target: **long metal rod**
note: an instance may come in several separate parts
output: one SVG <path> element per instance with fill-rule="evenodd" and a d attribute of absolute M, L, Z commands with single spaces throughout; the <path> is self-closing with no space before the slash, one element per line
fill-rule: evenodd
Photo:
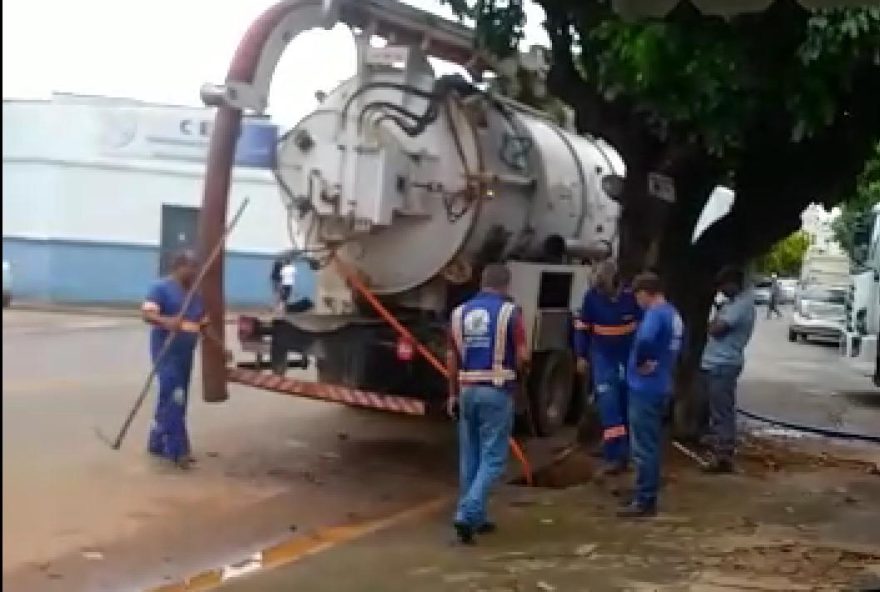
<path fill-rule="evenodd" d="M 167 354 L 174 339 L 177 334 L 177 330 L 169 332 L 153 363 L 152 367 L 140 392 L 116 437 L 112 442 L 103 437 L 99 432 L 101 439 L 108 443 L 113 450 L 119 450 L 124 439 L 143 403 L 151 387 L 160 365 Z M 186 294 L 180 311 L 176 317 L 176 322 L 180 322 L 200 287 L 211 265 L 223 249 L 226 240 L 237 224 L 250 200 L 249 198 L 245 198 L 208 257 L 203 263 L 192 285 Z"/>

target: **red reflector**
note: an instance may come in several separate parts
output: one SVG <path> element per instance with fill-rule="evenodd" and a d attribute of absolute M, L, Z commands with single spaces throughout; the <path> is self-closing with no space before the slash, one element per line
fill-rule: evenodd
<path fill-rule="evenodd" d="M 403 361 L 409 361 L 413 360 L 414 350 L 412 343 L 408 340 L 402 337 L 398 339 L 396 350 L 398 360 Z"/>
<path fill-rule="evenodd" d="M 254 336 L 255 330 L 255 320 L 251 317 L 239 317 L 238 322 L 238 334 L 241 339 L 248 339 Z"/>

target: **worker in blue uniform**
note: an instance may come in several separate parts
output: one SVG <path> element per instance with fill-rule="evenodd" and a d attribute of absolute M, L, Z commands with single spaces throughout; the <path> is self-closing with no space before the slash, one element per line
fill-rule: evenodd
<path fill-rule="evenodd" d="M 626 469 L 628 458 L 627 400 L 625 372 L 633 337 L 642 314 L 631 290 L 623 286 L 614 263 L 608 260 L 599 264 L 594 277 L 594 285 L 585 294 L 580 312 L 575 322 L 575 348 L 578 359 L 578 372 L 586 375 L 588 367 L 592 371 L 593 387 L 602 426 L 602 453 L 605 464 L 604 471 L 609 474 L 618 473 Z"/>
<path fill-rule="evenodd" d="M 659 486 L 662 443 L 662 424 L 672 387 L 672 378 L 684 337 L 684 325 L 676 308 L 666 300 L 658 275 L 649 272 L 638 275 L 633 282 L 633 290 L 639 305 L 646 311 L 634 339 L 627 369 L 627 385 L 629 389 L 629 422 L 632 456 L 636 473 L 634 494 L 629 504 L 618 512 L 619 517 L 649 517 L 656 513 Z"/>
<path fill-rule="evenodd" d="M 508 442 L 512 432 L 516 386 L 528 363 L 524 327 L 520 311 L 507 294 L 510 282 L 510 272 L 504 265 L 492 264 L 483 270 L 480 294 L 453 310 L 450 326 L 451 343 L 447 355 L 449 382 L 448 412 L 458 420 L 460 467 L 460 494 L 454 520 L 455 533 L 463 544 L 473 544 L 475 534 L 487 534 L 495 531 L 495 525 L 487 519 L 487 498 L 491 488 L 504 471 L 508 454 Z"/>
<path fill-rule="evenodd" d="M 185 423 L 189 386 L 195 348 L 200 334 L 208 335 L 208 321 L 201 296 L 196 293 L 187 305 L 186 310 L 182 310 L 187 294 L 191 289 L 197 273 L 197 263 L 194 254 L 184 250 L 173 257 L 170 274 L 155 283 L 151 288 L 142 306 L 142 318 L 152 326 L 150 337 L 150 349 L 151 359 L 156 368 L 159 391 L 154 421 L 149 434 L 148 449 L 151 454 L 169 460 L 181 468 L 189 468 L 192 462 L 189 440 Z M 171 334 L 171 342 L 161 359 L 160 353 Z"/>

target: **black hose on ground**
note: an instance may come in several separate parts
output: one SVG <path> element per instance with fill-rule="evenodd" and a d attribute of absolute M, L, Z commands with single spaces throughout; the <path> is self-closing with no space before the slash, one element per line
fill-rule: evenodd
<path fill-rule="evenodd" d="M 741 415 L 750 419 L 792 430 L 800 432 L 818 435 L 830 438 L 860 441 L 876 444 L 880 444 L 880 436 L 851 432 L 796 423 L 789 421 L 762 415 L 741 408 L 737 408 L 737 412 Z"/>

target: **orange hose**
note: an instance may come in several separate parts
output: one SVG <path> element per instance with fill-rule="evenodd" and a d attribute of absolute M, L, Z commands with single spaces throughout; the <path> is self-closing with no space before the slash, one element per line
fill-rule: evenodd
<path fill-rule="evenodd" d="M 334 257 L 334 262 L 341 275 L 373 307 L 376 312 L 402 336 L 413 344 L 418 352 L 439 372 L 448 379 L 449 375 L 446 366 L 439 361 L 436 356 L 414 337 L 411 332 L 396 319 L 393 315 L 378 299 L 360 279 L 354 271 L 350 268 L 338 257 Z M 513 437 L 509 437 L 509 444 L 511 451 L 521 465 L 525 481 L 529 486 L 533 485 L 533 478 L 530 464 L 522 449 Z"/>

